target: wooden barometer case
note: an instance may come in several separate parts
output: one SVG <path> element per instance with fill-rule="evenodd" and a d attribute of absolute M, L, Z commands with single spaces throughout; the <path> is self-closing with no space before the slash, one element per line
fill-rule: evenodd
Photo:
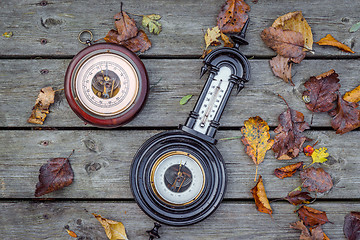
<path fill-rule="evenodd" d="M 120 126 L 132 120 L 143 107 L 147 97 L 149 86 L 147 72 L 145 66 L 135 53 L 119 45 L 108 43 L 91 44 L 92 36 L 91 32 L 86 30 L 79 34 L 79 41 L 89 45 L 75 56 L 70 63 L 66 72 L 64 86 L 66 98 L 72 110 L 84 121 L 93 125 L 104 128 L 112 128 Z M 81 35 L 85 33 L 91 34 L 91 39 L 84 41 L 81 40 Z"/>
<path fill-rule="evenodd" d="M 131 189 L 135 199 L 140 208 L 149 216 L 155 220 L 164 224 L 176 226 L 183 226 L 196 223 L 208 217 L 219 205 L 224 197 L 226 186 L 226 173 L 222 156 L 216 147 L 215 135 L 220 124 L 219 122 L 233 88 L 237 86 L 237 92 L 244 88 L 245 83 L 250 80 L 250 66 L 248 60 L 237 48 L 243 44 L 248 44 L 245 40 L 245 34 L 248 24 L 248 20 L 240 33 L 231 37 L 235 43 L 235 48 L 222 47 L 209 53 L 204 60 L 204 65 L 201 69 L 200 79 L 206 72 L 210 72 L 198 99 L 185 124 L 179 126 L 179 129 L 160 133 L 147 140 L 140 148 L 134 157 L 130 172 Z"/>

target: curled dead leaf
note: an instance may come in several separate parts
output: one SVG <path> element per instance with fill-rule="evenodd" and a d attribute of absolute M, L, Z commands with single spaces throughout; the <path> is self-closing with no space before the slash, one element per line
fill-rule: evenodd
<path fill-rule="evenodd" d="M 269 128 L 268 124 L 260 117 L 256 116 L 257 117 L 252 117 L 248 120 L 244 122 L 244 127 L 241 128 L 241 132 L 244 136 L 240 139 L 245 146 L 245 152 L 251 157 L 253 161 L 256 165 L 256 172 L 254 181 L 256 181 L 256 178 L 258 166 L 264 159 L 266 153 L 272 146 L 275 140 L 270 139 Z"/>
<path fill-rule="evenodd" d="M 262 176 L 260 175 L 257 183 L 254 188 L 251 189 L 251 192 L 255 201 L 256 206 L 258 211 L 272 215 L 272 210 L 268 199 L 266 194 L 265 189 L 262 178 Z"/>
<path fill-rule="evenodd" d="M 248 14 L 246 13 L 250 11 L 250 5 L 246 4 L 244 0 L 227 0 L 225 4 L 222 8 L 217 18 L 217 24 L 220 30 L 224 33 L 237 33 L 241 31 L 244 25 L 248 18 Z"/>
<path fill-rule="evenodd" d="M 300 204 L 305 204 L 310 203 L 310 201 L 312 198 L 309 192 L 293 191 L 291 191 L 284 199 L 288 201 L 290 203 L 296 206 Z"/>
<path fill-rule="evenodd" d="M 290 228 L 296 229 L 301 231 L 300 238 L 298 239 L 303 240 L 329 240 L 329 239 L 323 231 L 321 227 L 321 225 L 316 226 L 312 228 L 311 227 L 309 232 L 309 230 L 304 224 L 302 220 L 290 224 Z"/>
<path fill-rule="evenodd" d="M 282 56 L 278 54 L 278 55 L 270 60 L 270 65 L 274 75 L 282 79 L 286 82 L 290 82 L 290 84 L 294 86 L 293 82 L 292 81 L 291 71 L 292 63 L 290 60 L 290 58 L 282 57 Z"/>
<path fill-rule="evenodd" d="M 335 39 L 331 34 L 327 34 L 324 38 L 321 39 L 317 42 L 315 42 L 319 45 L 324 45 L 333 46 L 338 48 L 345 52 L 354 53 L 356 53 L 353 50 L 344 44 Z"/>
<path fill-rule="evenodd" d="M 309 191 L 322 193 L 330 190 L 333 186 L 333 184 L 331 176 L 323 169 L 321 168 L 317 168 L 311 167 L 301 171 L 300 176 L 303 182 L 303 187 L 307 187 Z"/>
<path fill-rule="evenodd" d="M 285 178 L 290 177 L 297 172 L 297 170 L 301 169 L 303 165 L 303 162 L 300 162 L 293 164 L 280 168 L 275 169 L 274 172 L 275 176 L 281 179 Z"/>
<path fill-rule="evenodd" d="M 33 107 L 31 115 L 27 121 L 30 123 L 38 124 L 42 125 L 45 120 L 46 117 L 49 112 L 49 108 L 52 103 L 54 103 L 55 93 L 55 91 L 51 88 L 53 87 L 45 87 L 40 90 L 38 97 L 36 100 L 34 107 Z"/>
<path fill-rule="evenodd" d="M 126 231 L 124 225 L 120 222 L 119 222 L 101 217 L 102 216 L 97 214 L 93 213 L 92 214 L 101 224 L 104 227 L 105 231 L 105 232 L 109 240 L 125 240 L 129 239 L 127 238 Z"/>
<path fill-rule="evenodd" d="M 314 209 L 314 208 L 309 207 L 305 206 L 301 206 L 297 211 L 299 217 L 304 223 L 307 226 L 323 225 L 324 224 L 330 222 L 327 217 L 326 212 Z"/>

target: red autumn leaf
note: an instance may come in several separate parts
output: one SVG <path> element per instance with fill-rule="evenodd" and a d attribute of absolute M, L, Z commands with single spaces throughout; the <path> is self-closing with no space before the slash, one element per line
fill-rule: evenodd
<path fill-rule="evenodd" d="M 261 34 L 262 39 L 267 46 L 271 48 L 275 51 L 280 55 L 286 58 L 290 58 L 290 60 L 296 63 L 299 63 L 305 58 L 306 52 L 302 50 L 304 49 L 304 40 L 303 35 L 299 32 L 288 30 L 283 30 L 279 28 L 270 27 L 263 30 Z"/>
<path fill-rule="evenodd" d="M 266 213 L 271 215 L 273 211 L 272 210 L 269 201 L 267 197 L 263 183 L 262 176 L 260 175 L 257 183 L 254 188 L 251 189 L 251 192 L 254 198 L 257 209 L 260 212 Z"/>
<path fill-rule="evenodd" d="M 307 90 L 303 92 L 303 98 L 305 102 L 308 109 L 313 112 L 327 112 L 334 108 L 335 104 L 334 102 L 337 98 L 337 93 L 341 85 L 340 85 L 337 72 L 336 74 L 333 69 L 316 77 L 310 77 L 310 79 L 303 84 Z"/>
<path fill-rule="evenodd" d="M 136 26 L 136 22 L 131 18 L 128 15 L 125 11 L 121 11 L 114 16 L 115 21 L 115 25 L 118 33 L 117 39 L 119 43 L 120 42 L 127 40 L 136 36 L 138 32 L 138 28 Z"/>
<path fill-rule="evenodd" d="M 360 212 L 351 212 L 345 216 L 344 222 L 343 231 L 345 235 L 348 240 L 359 240 L 360 238 Z"/>
<path fill-rule="evenodd" d="M 248 18 L 248 14 L 246 12 L 250 11 L 250 6 L 245 3 L 244 0 L 227 0 L 225 4 L 222 8 L 217 18 L 217 24 L 222 33 L 237 33 L 241 31 L 244 25 Z"/>
<path fill-rule="evenodd" d="M 274 75 L 282 79 L 287 83 L 290 82 L 290 84 L 294 86 L 293 82 L 292 81 L 291 71 L 292 63 L 290 60 L 290 58 L 286 58 L 281 56 L 278 54 L 278 55 L 270 60 L 270 65 Z"/>
<path fill-rule="evenodd" d="M 337 106 L 335 109 L 329 112 L 329 115 L 333 117 L 331 121 L 331 126 L 335 129 L 337 134 L 343 134 L 347 132 L 351 131 L 359 127 L 360 127 L 360 110 L 356 109 L 359 105 L 358 103 L 353 102 L 349 102 L 345 100 L 339 95 L 338 94 Z"/>
<path fill-rule="evenodd" d="M 302 204 L 309 203 L 309 202 L 312 198 L 309 192 L 293 191 L 289 193 L 287 197 L 283 198 L 286 200 L 290 203 L 296 206 L 297 205 Z"/>
<path fill-rule="evenodd" d="M 328 218 L 327 217 L 326 212 L 320 211 L 310 207 L 305 206 L 301 206 L 297 211 L 300 219 L 303 221 L 306 226 L 309 226 L 322 225 L 329 222 Z"/>
<path fill-rule="evenodd" d="M 328 191 L 333 187 L 333 183 L 330 175 L 321 168 L 316 168 L 312 167 L 304 170 L 300 172 L 300 176 L 303 182 L 303 187 L 307 187 L 309 191 L 317 192 L 322 193 Z"/>
<path fill-rule="evenodd" d="M 276 176 L 281 179 L 288 177 L 290 177 L 294 174 L 295 174 L 298 169 L 302 168 L 303 164 L 303 162 L 297 162 L 299 163 L 289 165 L 281 168 L 276 168 L 274 171 L 275 176 Z"/>
<path fill-rule="evenodd" d="M 49 160 L 46 164 L 42 165 L 39 171 L 40 173 L 39 177 L 39 181 L 36 186 L 35 197 L 38 197 L 43 195 L 63 188 L 70 185 L 73 181 L 74 177 L 74 174 L 71 166 L 69 160 L 70 155 L 68 158 L 54 158 Z"/>
<path fill-rule="evenodd" d="M 274 131 L 276 134 L 274 144 L 272 148 L 275 153 L 276 158 L 280 160 L 288 160 L 297 157 L 302 148 L 304 142 L 309 139 L 303 135 L 303 131 L 310 128 L 308 124 L 304 120 L 304 116 L 302 113 L 292 109 L 288 106 L 287 110 L 279 115 L 279 125 Z"/>
<path fill-rule="evenodd" d="M 321 227 L 321 225 L 317 225 L 316 227 L 312 228 L 311 227 L 309 232 L 309 230 L 304 224 L 302 220 L 290 224 L 290 228 L 297 229 L 301 231 L 300 240 L 328 240 L 330 239 L 326 236 Z"/>

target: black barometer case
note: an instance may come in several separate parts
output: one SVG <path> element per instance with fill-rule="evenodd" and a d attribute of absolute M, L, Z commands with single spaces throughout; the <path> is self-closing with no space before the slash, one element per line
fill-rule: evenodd
<path fill-rule="evenodd" d="M 138 205 L 146 214 L 155 220 L 164 224 L 176 226 L 183 226 L 196 223 L 208 217 L 220 204 L 224 196 L 226 188 L 226 174 L 223 157 L 216 147 L 215 135 L 220 124 L 220 119 L 230 96 L 232 90 L 236 85 L 238 93 L 250 79 L 250 65 L 247 59 L 238 49 L 241 44 L 248 44 L 244 38 L 249 21 L 248 19 L 239 35 L 230 36 L 235 43 L 234 48 L 223 47 L 210 52 L 204 60 L 204 65 L 201 69 L 200 79 L 206 72 L 210 72 L 195 106 L 184 125 L 180 125 L 179 129 L 160 133 L 150 138 L 141 146 L 134 157 L 130 172 L 131 190 Z"/>

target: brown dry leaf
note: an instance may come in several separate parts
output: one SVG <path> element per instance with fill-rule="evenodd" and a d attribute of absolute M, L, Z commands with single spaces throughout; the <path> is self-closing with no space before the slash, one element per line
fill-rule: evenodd
<path fill-rule="evenodd" d="M 49 112 L 49 108 L 52 103 L 54 103 L 55 93 L 55 91 L 51 88 L 53 87 L 46 87 L 41 89 L 32 111 L 31 115 L 27 121 L 27 122 L 36 124 L 40 124 L 42 125 L 45 120 L 46 117 Z"/>
<path fill-rule="evenodd" d="M 114 30 L 110 30 L 104 39 L 107 42 L 111 43 L 115 43 L 123 46 L 134 52 L 138 51 L 143 52 L 147 50 L 151 47 L 151 42 L 144 31 L 140 30 L 137 35 L 136 37 L 123 41 L 118 41 L 118 33 Z"/>
<path fill-rule="evenodd" d="M 120 36 L 116 30 L 112 29 L 111 29 L 104 38 L 105 41 L 109 43 L 115 43 L 117 44 L 122 41 L 120 40 L 118 40 L 121 39 L 119 36 Z M 118 37 L 120 38 L 118 39 L 119 38 Z"/>
<path fill-rule="evenodd" d="M 329 222 L 328 218 L 327 217 L 326 212 L 320 211 L 310 207 L 305 206 L 301 206 L 297 211 L 300 219 L 303 221 L 306 226 L 309 226 L 322 225 Z"/>
<path fill-rule="evenodd" d="M 277 18 L 272 25 L 272 27 L 276 28 L 280 28 L 284 30 L 290 30 L 301 33 L 304 39 L 304 44 L 305 48 L 303 49 L 304 51 L 308 50 L 312 50 L 313 41 L 313 37 L 312 33 L 311 28 L 303 16 L 301 11 L 296 11 L 294 12 L 290 12 L 284 15 Z"/>
<path fill-rule="evenodd" d="M 352 48 L 350 48 L 344 44 L 335 39 L 332 35 L 328 34 L 323 38 L 321 39 L 317 42 L 314 42 L 320 45 L 323 45 L 334 46 L 340 49 L 345 52 L 356 53 L 350 49 Z"/>
<path fill-rule="evenodd" d="M 105 232 L 109 240 L 126 240 L 128 239 L 126 233 L 124 225 L 120 222 L 115 221 L 101 217 L 102 216 L 94 213 L 92 213 L 94 216 L 101 224 L 104 227 L 105 231 Z"/>
<path fill-rule="evenodd" d="M 276 135 L 274 140 L 274 144 L 272 148 L 275 153 L 275 157 L 280 160 L 288 160 L 297 157 L 302 148 L 304 142 L 309 139 L 303 135 L 303 131 L 310 128 L 308 123 L 304 122 L 304 116 L 302 113 L 292 109 L 287 105 L 288 109 L 284 112 L 279 115 L 279 126 L 273 131 L 278 134 Z"/>
<path fill-rule="evenodd" d="M 254 188 L 251 189 L 251 192 L 254 198 L 256 206 L 258 211 L 272 215 L 272 210 L 266 194 L 265 189 L 263 183 L 262 176 L 260 175 L 257 183 Z"/>
<path fill-rule="evenodd" d="M 211 28 L 208 28 L 206 34 L 205 33 L 204 38 L 206 44 L 205 51 L 210 45 L 215 46 L 220 45 L 220 41 L 216 38 L 220 37 L 220 31 L 218 26 Z"/>
<path fill-rule="evenodd" d="M 220 31 L 221 37 L 221 38 L 224 42 L 224 47 L 228 47 L 232 48 L 234 45 L 230 40 L 230 38 L 225 34 L 221 32 Z"/>
<path fill-rule="evenodd" d="M 220 30 L 224 33 L 237 33 L 241 31 L 244 25 L 248 18 L 248 14 L 246 13 L 250 11 L 250 6 L 245 3 L 244 0 L 227 0 L 225 4 L 222 8 L 217 18 L 217 24 Z"/>
<path fill-rule="evenodd" d="M 276 168 L 274 171 L 275 176 L 281 179 L 288 177 L 290 177 L 294 174 L 303 166 L 303 162 L 297 162 L 299 163 L 289 165 L 281 168 Z"/>
<path fill-rule="evenodd" d="M 343 231 L 345 235 L 348 240 L 359 240 L 360 238 L 360 212 L 351 212 L 345 216 L 344 222 Z"/>
<path fill-rule="evenodd" d="M 46 164 L 42 165 L 39 171 L 39 182 L 36 184 L 35 197 L 38 197 L 43 195 L 63 188 L 70 185 L 73 181 L 74 177 L 74 173 L 70 164 L 69 159 L 72 154 L 67 158 L 54 158 L 49 160 Z"/>
<path fill-rule="evenodd" d="M 290 224 L 290 228 L 297 229 L 301 231 L 300 240 L 328 240 L 330 239 L 326 236 L 321 227 L 321 225 L 319 225 L 313 228 L 310 228 L 310 232 L 308 229 L 304 224 L 302 220 Z"/>
<path fill-rule="evenodd" d="M 279 29 L 272 27 L 270 27 L 263 30 L 261 34 L 261 38 L 267 46 L 271 48 L 275 51 L 280 55 L 286 58 L 290 58 L 290 60 L 296 63 L 299 63 L 305 58 L 306 52 L 303 51 L 304 47 L 304 39 L 301 33 L 289 30 L 285 30 Z"/>
<path fill-rule="evenodd" d="M 333 183 L 330 175 L 325 171 L 321 168 L 317 168 L 311 167 L 301 171 L 300 176 L 303 182 L 302 187 L 307 187 L 309 191 L 312 191 L 322 193 L 328 191 L 333 187 Z"/>
<path fill-rule="evenodd" d="M 350 102 L 359 102 L 360 100 L 360 85 L 358 86 L 354 89 L 350 91 L 345 93 L 343 97 L 344 100 Z"/>
<path fill-rule="evenodd" d="M 77 234 L 74 232 L 70 230 L 66 229 L 65 229 L 70 236 L 74 238 L 77 238 Z"/>
<path fill-rule="evenodd" d="M 290 84 L 294 86 L 293 82 L 292 81 L 291 71 L 292 63 L 290 60 L 290 58 L 286 58 L 281 56 L 278 54 L 278 55 L 270 60 L 270 65 L 274 75 L 282 79 L 286 82 L 290 82 Z"/>
<path fill-rule="evenodd" d="M 340 95 L 338 95 L 337 106 L 335 109 L 329 112 L 329 115 L 333 117 L 331 121 L 331 126 L 336 130 L 336 134 L 343 134 L 347 132 L 351 131 L 359 127 L 360 127 L 360 110 L 356 109 L 359 105 L 358 103 L 345 101 Z"/>
<path fill-rule="evenodd" d="M 245 152 L 251 157 L 253 161 L 256 165 L 256 172 L 254 181 L 256 181 L 256 178 L 258 166 L 264 159 L 266 153 L 272 146 L 275 140 L 270 139 L 269 128 L 268 124 L 258 116 L 252 117 L 248 120 L 244 122 L 244 127 L 241 128 L 241 132 L 244 136 L 240 139 L 245 146 Z"/>
<path fill-rule="evenodd" d="M 138 28 L 136 27 L 136 23 L 134 19 L 130 18 L 126 12 L 125 11 L 121 11 L 114 16 L 116 29 L 117 29 L 118 34 L 117 38 L 118 42 L 121 42 L 129 39 L 135 37 L 138 33 Z"/>
<path fill-rule="evenodd" d="M 204 49 L 202 56 L 199 58 L 203 59 L 212 51 L 214 50 L 211 49 L 206 49 L 205 51 Z"/>
<path fill-rule="evenodd" d="M 314 77 L 310 77 L 310 79 L 303 84 L 307 90 L 303 92 L 303 99 L 308 109 L 313 112 L 325 112 L 329 111 L 337 105 L 333 102 L 337 99 L 337 93 L 341 86 L 339 82 L 338 75 L 332 68 L 330 71 L 323 73 L 318 76 Z"/>
<path fill-rule="evenodd" d="M 300 204 L 306 204 L 311 202 L 309 201 L 313 198 L 308 194 L 310 194 L 309 192 L 293 191 L 292 190 L 284 199 L 288 201 L 290 203 L 296 206 Z"/>

